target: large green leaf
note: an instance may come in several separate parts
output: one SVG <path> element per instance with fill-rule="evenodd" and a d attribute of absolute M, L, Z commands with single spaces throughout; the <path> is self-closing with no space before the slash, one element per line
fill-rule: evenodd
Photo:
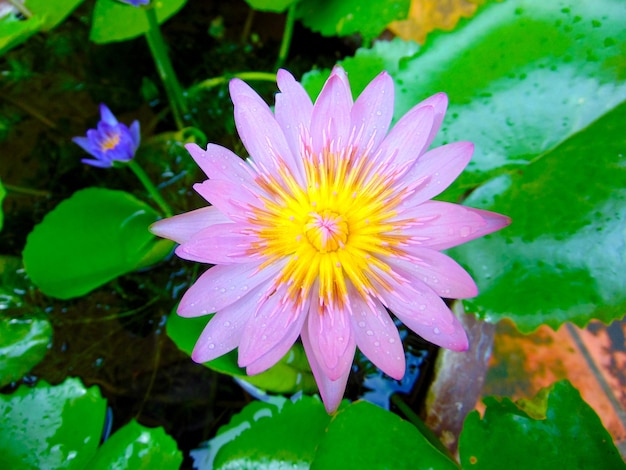
<path fill-rule="evenodd" d="M 411 0 L 388 0 L 384 2 L 377 0 L 302 0 L 298 7 L 297 15 L 304 25 L 325 36 L 345 36 L 353 34 L 360 34 L 364 39 L 371 40 L 378 36 L 390 22 L 407 18 Z"/>
<path fill-rule="evenodd" d="M 521 331 L 530 331 L 545 323 L 555 328 L 567 319 L 583 327 L 592 317 L 607 322 L 623 316 L 626 309 L 626 292 L 624 280 L 626 269 L 625 233 L 626 217 L 626 136 L 624 129 L 626 102 L 561 145 L 541 156 L 521 172 L 501 176 L 475 191 L 467 201 L 468 205 L 486 207 L 512 216 L 513 224 L 503 231 L 454 249 L 453 256 L 471 268 L 481 290 L 481 296 L 466 302 L 488 321 L 496 321 L 504 316 L 512 318 Z"/>
<path fill-rule="evenodd" d="M 88 188 L 75 193 L 68 199 L 62 202 L 39 223 L 28 236 L 23 255 L 25 268 L 32 281 L 47 295 L 63 299 L 80 296 L 137 267 L 152 249 L 156 239 L 148 232 L 148 226 L 158 219 L 158 213 L 148 205 L 125 192 L 100 188 Z"/>
<path fill-rule="evenodd" d="M 309 468 L 315 454 L 316 447 L 323 437 L 331 418 L 326 412 L 322 403 L 318 398 L 303 396 L 296 403 L 286 400 L 279 406 L 268 403 L 254 402 L 248 405 L 225 426 L 221 427 L 211 444 L 211 449 L 219 443 L 219 448 L 210 468 L 221 469 L 250 468 L 280 468 L 303 469 Z"/>
<path fill-rule="evenodd" d="M 97 387 L 85 388 L 78 379 L 70 378 L 58 386 L 52 386 L 42 381 L 33 388 L 24 385 L 11 395 L 0 395 L 0 469 L 84 469 L 94 455 L 98 446 L 104 423 L 106 404 Z"/>
<path fill-rule="evenodd" d="M 97 0 L 94 8 L 92 26 L 89 38 L 96 43 L 102 44 L 110 42 L 129 40 L 148 32 L 149 26 L 145 11 L 141 8 L 134 7 L 115 0 Z M 162 23 L 172 16 L 182 8 L 187 0 L 161 0 L 152 2 L 151 7 L 155 8 L 158 22 Z"/>
<path fill-rule="evenodd" d="M 177 446 L 176 441 L 161 428 L 147 428 L 133 420 L 117 431 L 101 446 L 96 455 L 86 468 L 93 470 L 149 470 L 157 468 L 163 470 L 178 470 L 182 462 L 182 455 Z"/>
<path fill-rule="evenodd" d="M 42 31 L 48 31 L 55 27 L 60 23 L 75 9 L 85 0 L 26 0 L 26 6 L 34 16 L 42 18 Z"/>
<path fill-rule="evenodd" d="M 20 21 L 12 15 L 10 15 L 0 20 L 0 55 L 3 54 L 22 43 L 42 28 L 43 20 L 39 17 L 32 17 L 27 20 Z"/>
<path fill-rule="evenodd" d="M 279 393 L 294 393 L 298 391 L 316 391 L 317 387 L 301 344 L 295 344 L 284 358 L 279 361 L 276 365 L 264 372 L 251 376 L 246 375 L 246 370 L 237 366 L 237 350 L 233 351 L 206 363 L 204 365 L 215 371 L 242 379 L 251 384 L 264 390 Z M 166 329 L 168 335 L 180 349 L 190 355 L 201 333 L 212 316 L 210 315 L 194 318 L 183 318 L 175 314 L 171 314 L 167 322 Z"/>
<path fill-rule="evenodd" d="M 466 419 L 460 438 L 459 449 L 463 468 L 481 470 L 517 469 L 550 470 L 555 468 L 574 469 L 618 470 L 626 467 L 611 437 L 592 408 L 582 399 L 578 391 L 567 381 L 556 383 L 540 392 L 534 400 L 514 403 L 507 398 L 499 400 L 494 397 L 488 397 L 484 401 L 487 406 L 482 420 L 477 410 L 470 413 Z"/>
<path fill-rule="evenodd" d="M 352 468 L 360 469 L 452 470 L 458 468 L 456 464 L 432 445 L 413 425 L 394 414 L 368 402 L 360 401 L 339 410 L 329 425 L 324 438 L 319 445 L 311 468 L 328 470 Z"/>
<path fill-rule="evenodd" d="M 1 313 L 0 318 L 0 387 L 8 384 L 19 379 L 38 363 L 42 360 L 46 353 L 52 336 L 52 328 L 48 320 L 41 318 L 25 318 L 21 319 L 8 317 Z"/>

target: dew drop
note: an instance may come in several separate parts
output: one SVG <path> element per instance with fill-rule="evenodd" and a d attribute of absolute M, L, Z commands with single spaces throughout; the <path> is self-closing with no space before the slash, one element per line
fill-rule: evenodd
<path fill-rule="evenodd" d="M 358 324 L 359 327 L 364 328 L 366 325 L 367 324 L 363 321 L 360 321 Z"/>
<path fill-rule="evenodd" d="M 241 288 L 241 290 L 245 291 L 249 288 L 248 287 L 247 285 L 243 285 Z"/>
<path fill-rule="evenodd" d="M 469 226 L 465 226 L 461 228 L 459 232 L 459 235 L 464 238 L 470 235 L 471 231 L 471 229 Z"/>
<path fill-rule="evenodd" d="M 215 344 L 211 343 L 208 345 L 208 349 L 212 349 L 211 350 L 215 348 Z"/>
<path fill-rule="evenodd" d="M 423 304 L 419 306 L 419 310 L 424 311 L 426 309 L 426 305 Z"/>
<path fill-rule="evenodd" d="M 441 332 L 439 328 L 437 327 L 436 326 L 433 330 L 433 333 L 437 335 L 439 335 Z"/>
<path fill-rule="evenodd" d="M 366 333 L 369 336 L 373 336 L 374 334 L 375 333 L 371 330 L 367 330 Z"/>
<path fill-rule="evenodd" d="M 391 344 L 395 343 L 395 339 L 394 338 L 390 338 L 389 337 L 388 342 Z"/>
<path fill-rule="evenodd" d="M 375 343 L 374 341 L 374 346 L 377 347 L 381 346 L 380 345 L 380 342 L 376 341 Z"/>
<path fill-rule="evenodd" d="M 264 341 L 267 340 L 267 335 L 262 335 L 261 339 Z"/>
<path fill-rule="evenodd" d="M 220 291 L 220 293 L 225 293 L 226 291 L 226 289 L 225 288 L 221 288 Z"/>
<path fill-rule="evenodd" d="M 227 328 L 230 327 L 231 323 L 229 321 L 225 321 L 223 324 L 223 326 Z"/>

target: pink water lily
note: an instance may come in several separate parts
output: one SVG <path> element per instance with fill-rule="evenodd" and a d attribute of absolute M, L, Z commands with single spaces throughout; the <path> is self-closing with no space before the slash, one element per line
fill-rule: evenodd
<path fill-rule="evenodd" d="M 441 297 L 461 299 L 477 295 L 477 287 L 467 272 L 441 251 L 507 226 L 509 219 L 498 214 L 433 200 L 459 175 L 471 158 L 474 146 L 469 142 L 457 142 L 428 150 L 442 122 L 447 105 L 446 94 L 436 94 L 412 108 L 389 131 L 394 105 L 393 81 L 385 71 L 376 77 L 354 102 L 346 73 L 336 66 L 314 104 L 300 84 L 285 69 L 277 73 L 278 88 L 274 112 L 247 84 L 235 78 L 230 84 L 237 130 L 250 157 L 246 162 L 222 146 L 211 144 L 204 150 L 192 143 L 186 148 L 209 179 L 193 187 L 211 206 L 160 221 L 151 226 L 153 233 L 180 243 L 176 254 L 185 259 L 212 265 L 183 296 L 177 312 L 187 318 L 216 312 L 196 343 L 192 356 L 196 362 L 207 362 L 238 347 L 238 362 L 250 375 L 262 372 L 280 360 L 300 336 L 327 411 L 333 412 L 341 401 L 357 346 L 378 368 L 397 380 L 405 373 L 405 359 L 401 339 L 388 310 L 419 335 L 440 346 L 458 351 L 468 349 L 468 339 L 461 325 Z"/>

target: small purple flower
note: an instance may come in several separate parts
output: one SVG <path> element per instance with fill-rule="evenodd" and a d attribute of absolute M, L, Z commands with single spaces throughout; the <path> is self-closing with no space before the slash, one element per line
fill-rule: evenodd
<path fill-rule="evenodd" d="M 140 129 L 138 121 L 134 121 L 129 128 L 124 123 L 119 123 L 115 117 L 106 105 L 102 104 L 100 106 L 101 120 L 98 122 L 97 129 L 88 129 L 86 137 L 74 137 L 72 140 L 96 159 L 81 159 L 82 162 L 93 166 L 105 168 L 112 167 L 114 161 L 128 161 L 133 158 L 140 142 Z"/>
<path fill-rule="evenodd" d="M 150 0 L 117 0 L 119 1 L 133 6 L 138 7 L 142 5 L 146 5 L 149 4 Z"/>

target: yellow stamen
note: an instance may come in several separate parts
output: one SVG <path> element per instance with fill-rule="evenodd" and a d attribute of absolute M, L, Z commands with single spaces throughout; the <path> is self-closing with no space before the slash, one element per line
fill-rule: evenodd
<path fill-rule="evenodd" d="M 268 196 L 261 198 L 262 206 L 251 208 L 250 233 L 256 240 L 251 246 L 249 254 L 260 257 L 264 266 L 280 260 L 288 259 L 275 284 L 287 286 L 287 291 L 296 308 L 301 308 L 309 298 L 314 285 L 318 290 L 316 300 L 322 313 L 326 307 L 343 309 L 350 308 L 348 294 L 350 283 L 365 301 L 380 288 L 389 290 L 388 276 L 395 276 L 384 260 L 389 256 L 404 256 L 402 248 L 409 238 L 402 233 L 402 227 L 415 222 L 411 219 L 390 222 L 397 214 L 397 207 L 407 194 L 394 186 L 394 174 L 366 155 L 358 155 L 350 145 L 338 151 L 327 148 L 319 154 L 313 154 L 309 146 L 303 145 L 304 188 L 284 165 L 276 175 L 259 175 L 256 180 Z"/>
<path fill-rule="evenodd" d="M 120 137 L 119 133 L 115 133 L 113 134 L 107 134 L 106 138 L 102 141 L 101 146 L 101 150 L 105 152 L 106 151 L 113 149 L 118 145 L 120 141 Z"/>

